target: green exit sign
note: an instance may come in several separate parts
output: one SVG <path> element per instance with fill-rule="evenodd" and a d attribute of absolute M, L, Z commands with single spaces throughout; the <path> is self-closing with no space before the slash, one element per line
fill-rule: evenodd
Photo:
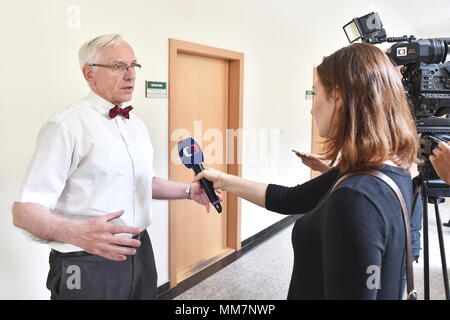
<path fill-rule="evenodd" d="M 165 82 L 150 81 L 146 81 L 146 98 L 166 98 L 167 96 L 167 83 Z"/>

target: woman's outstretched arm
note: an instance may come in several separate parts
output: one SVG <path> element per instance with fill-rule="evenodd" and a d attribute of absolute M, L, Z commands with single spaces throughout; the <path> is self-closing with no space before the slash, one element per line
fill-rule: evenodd
<path fill-rule="evenodd" d="M 203 178 L 210 180 L 213 184 L 214 188 L 232 193 L 259 206 L 267 208 L 268 210 L 284 214 L 298 214 L 305 213 L 315 207 L 319 201 L 333 185 L 337 179 L 339 172 L 337 169 L 330 170 L 324 174 L 303 184 L 292 187 L 288 187 L 271 184 L 266 184 L 252 181 L 228 174 L 212 169 L 206 169 L 195 177 L 194 181 L 198 181 Z"/>

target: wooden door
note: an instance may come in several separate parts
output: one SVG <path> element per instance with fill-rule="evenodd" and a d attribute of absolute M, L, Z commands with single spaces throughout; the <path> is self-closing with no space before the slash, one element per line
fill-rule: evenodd
<path fill-rule="evenodd" d="M 205 159 L 204 165 L 225 172 L 231 172 L 227 159 L 227 146 L 226 135 L 231 123 L 242 115 L 229 106 L 235 97 L 230 94 L 236 86 L 236 78 L 231 70 L 234 66 L 233 61 L 225 57 L 217 57 L 206 53 L 202 53 L 178 49 L 184 46 L 190 47 L 195 45 L 171 39 L 171 46 L 177 46 L 177 50 L 171 50 L 170 67 L 170 101 L 169 124 L 170 148 L 174 150 L 178 141 L 191 136 L 199 143 L 204 153 Z M 231 204 L 232 212 L 229 211 L 229 196 L 223 192 L 222 197 L 223 212 L 219 215 L 212 206 L 210 213 L 206 213 L 205 208 L 192 201 L 171 201 L 169 205 L 170 217 L 170 280 L 172 288 L 178 283 L 232 252 L 240 247 L 240 241 L 236 241 L 237 235 L 240 231 L 235 197 Z M 194 175 L 193 171 L 186 168 L 179 162 L 171 160 L 169 166 L 169 180 L 190 182 Z M 199 44 L 197 49 L 203 49 Z"/>

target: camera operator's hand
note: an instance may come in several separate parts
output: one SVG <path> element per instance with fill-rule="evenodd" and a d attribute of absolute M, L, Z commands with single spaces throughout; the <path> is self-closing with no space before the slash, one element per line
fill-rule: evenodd
<path fill-rule="evenodd" d="M 429 158 L 429 159 L 433 166 L 438 176 L 448 184 L 450 184 L 450 147 L 448 143 L 440 142 L 438 147 L 434 149 L 433 154 Z"/>

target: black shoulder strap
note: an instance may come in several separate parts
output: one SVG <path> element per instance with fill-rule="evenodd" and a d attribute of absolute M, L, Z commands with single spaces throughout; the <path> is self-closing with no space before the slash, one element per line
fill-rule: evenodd
<path fill-rule="evenodd" d="M 387 184 L 392 190 L 398 199 L 400 203 L 402 210 L 406 236 L 406 262 L 407 284 L 407 300 L 417 300 L 417 294 L 414 288 L 413 261 L 412 257 L 411 238 L 409 216 L 406 203 L 402 193 L 397 184 L 388 176 L 381 172 L 377 170 L 363 170 L 365 171 L 351 172 L 344 175 L 340 178 L 338 180 L 332 188 L 330 194 L 332 193 L 341 182 L 350 177 L 356 175 L 365 175 L 363 174 L 371 175 L 381 180 Z"/>

